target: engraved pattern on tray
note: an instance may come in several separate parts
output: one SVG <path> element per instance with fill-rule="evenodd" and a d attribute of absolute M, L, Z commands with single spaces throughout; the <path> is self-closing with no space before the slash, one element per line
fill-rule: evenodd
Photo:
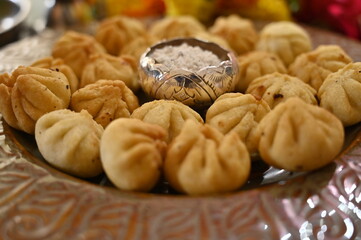
<path fill-rule="evenodd" d="M 1 122 L 0 135 L 0 239 L 142 239 L 146 240 L 179 239 L 284 239 L 361 239 L 361 135 L 359 134 L 351 146 L 334 163 L 324 168 L 289 181 L 283 181 L 259 188 L 221 196 L 207 197 L 168 196 L 162 195 L 126 193 L 107 187 L 99 186 L 59 173 L 44 165 L 35 164 L 30 155 L 9 135 L 10 129 L 5 123 Z M 9 71 L 22 64 L 26 65 L 37 59 L 50 53 L 50 47 L 59 33 L 50 30 L 41 35 L 23 40 L 8 46 L 0 51 L 0 72 Z M 308 28 L 316 45 L 323 43 L 335 43 L 341 45 L 356 60 L 361 60 L 361 44 L 333 34 Z"/>

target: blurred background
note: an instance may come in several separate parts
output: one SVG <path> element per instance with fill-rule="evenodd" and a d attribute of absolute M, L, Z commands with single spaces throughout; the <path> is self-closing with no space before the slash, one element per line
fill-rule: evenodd
<path fill-rule="evenodd" d="M 209 26 L 218 15 L 226 15 L 235 13 L 250 19 L 272 21 L 287 20 L 302 23 L 336 32 L 355 39 L 361 39 L 361 0 L 131 0 L 12 0 L 0 0 L 0 47 L 24 37 L 36 34 L 48 27 L 61 28 L 88 25 L 104 18 L 120 14 L 147 19 L 154 19 L 172 15 L 191 15 L 197 18 L 205 24 Z"/>

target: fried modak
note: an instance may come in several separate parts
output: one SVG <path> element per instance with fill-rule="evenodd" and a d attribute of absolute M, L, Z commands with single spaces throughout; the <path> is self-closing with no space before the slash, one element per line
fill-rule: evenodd
<path fill-rule="evenodd" d="M 190 16 L 182 15 L 184 16 L 172 16 L 166 17 L 160 20 L 155 22 L 151 25 L 149 30 L 150 34 L 157 38 L 159 40 L 166 40 L 174 38 L 185 37 L 194 37 L 201 32 L 206 32 L 205 26 L 201 23 L 194 17 Z"/>
<path fill-rule="evenodd" d="M 139 119 L 145 122 L 154 124 L 158 125 L 162 127 L 167 131 L 168 135 L 167 141 L 169 142 L 180 133 L 184 123 L 186 120 L 190 119 L 198 123 L 203 123 L 203 119 L 198 113 L 188 106 L 174 100 L 156 100 L 149 102 L 145 103 L 138 108 L 132 113 L 131 117 Z"/>
<path fill-rule="evenodd" d="M 236 87 L 236 91 L 245 92 L 249 84 L 255 79 L 264 75 L 276 72 L 283 73 L 287 73 L 287 69 L 277 55 L 269 52 L 259 51 L 253 51 L 248 53 L 241 55 L 237 57 L 237 62 L 239 69 L 239 73 Z"/>
<path fill-rule="evenodd" d="M 166 131 L 160 126 L 144 122 L 138 119 L 120 118 L 112 122 L 105 130 L 101 139 L 100 149 L 101 159 L 105 172 L 108 177 L 115 186 L 122 190 L 129 191 L 148 191 L 152 189 L 158 181 L 161 175 L 162 171 L 164 157 L 167 145 L 165 141 L 167 136 Z"/>
<path fill-rule="evenodd" d="M 156 38 L 149 34 L 146 37 L 142 36 L 136 38 L 131 41 L 125 45 L 122 49 L 119 54 L 119 56 L 129 55 L 133 57 L 137 63 L 137 65 L 139 64 L 139 60 L 142 55 L 147 49 L 149 47 L 156 43 Z"/>
<path fill-rule="evenodd" d="M 315 89 L 318 90 L 327 76 L 331 73 L 336 72 L 341 68 L 352 62 L 351 58 L 340 46 L 336 45 L 321 45 L 314 50 L 310 52 L 304 53 L 298 56 L 293 63 L 289 66 L 289 74 L 297 77 L 309 84 Z"/>
<path fill-rule="evenodd" d="M 207 32 L 198 32 L 194 37 L 201 40 L 215 43 L 224 48 L 228 50 L 232 50 L 232 49 L 226 40 L 220 36 Z"/>
<path fill-rule="evenodd" d="M 96 82 L 78 90 L 72 95 L 70 107 L 75 111 L 79 112 L 83 110 L 87 110 L 92 115 L 94 120 L 105 128 L 113 120 L 123 117 L 129 117 L 134 110 L 139 107 L 138 98 L 125 84 L 125 83 L 119 80 L 100 80 Z"/>
<path fill-rule="evenodd" d="M 63 109 L 61 110 L 53 111 L 44 115 L 37 121 L 35 129 L 35 137 L 38 148 L 45 160 L 55 167 L 65 172 L 75 176 L 85 178 L 94 177 L 103 172 L 103 170 L 100 159 L 100 139 L 103 133 L 103 127 L 95 122 L 90 114 L 86 110 L 77 113 L 67 109 Z"/>
<path fill-rule="evenodd" d="M 280 21 L 278 22 L 273 22 L 266 25 L 261 31 L 259 35 L 259 40 L 256 45 L 256 49 L 262 51 L 266 51 L 271 52 L 277 55 L 284 63 L 287 68 L 296 58 L 299 55 L 306 52 L 311 51 L 312 47 L 312 43 L 309 34 L 301 27 L 297 24 L 292 22 L 284 21 Z"/>
<path fill-rule="evenodd" d="M 305 83 L 301 80 L 295 77 L 285 74 L 276 72 L 274 73 L 265 75 L 261 77 L 257 78 L 251 82 L 246 91 L 246 93 L 252 94 L 258 98 L 261 98 L 267 102 L 272 110 L 278 103 L 282 102 L 291 97 L 299 97 L 304 101 L 311 104 L 318 105 L 317 98 L 316 99 L 317 94 L 316 90 L 309 85 Z"/>
<path fill-rule="evenodd" d="M 224 135 L 214 128 L 207 124 L 199 124 L 191 120 L 187 120 L 184 125 L 180 133 L 169 145 L 164 165 L 164 174 L 170 185 L 179 192 L 191 195 L 205 195 L 218 194 L 233 191 L 240 188 L 247 180 L 250 173 L 250 157 L 246 147 L 235 132 Z"/>
<path fill-rule="evenodd" d="M 337 72 L 329 74 L 321 86 L 318 92 L 318 97 L 320 101 L 320 106 L 328 110 L 338 117 L 342 122 L 344 126 L 349 126 L 357 123 L 361 121 L 361 62 L 354 62 L 356 63 L 351 63 L 340 69 Z"/>
<path fill-rule="evenodd" d="M 254 50 L 255 45 L 258 40 L 258 34 L 253 24 L 250 20 L 242 18 L 237 15 L 231 15 L 229 16 L 223 16 L 216 19 L 214 24 L 210 27 L 209 32 L 225 39 L 229 45 L 235 52 L 235 53 L 239 55 Z"/>
<path fill-rule="evenodd" d="M 78 88 L 79 84 L 79 80 L 75 73 L 74 72 L 69 66 L 65 64 L 63 60 L 59 58 L 54 58 L 50 56 L 51 57 L 46 57 L 38 60 L 34 62 L 29 66 L 34 67 L 38 67 L 51 69 L 60 71 L 62 73 L 66 76 L 69 82 L 71 91 L 72 93 L 76 91 Z"/>
<path fill-rule="evenodd" d="M 34 133 L 36 121 L 44 114 L 55 110 L 67 108 L 70 102 L 71 92 L 69 82 L 64 74 L 56 70 L 34 67 L 28 67 L 20 66 L 13 71 L 10 76 L 8 73 L 0 74 L 0 112 L 7 123 L 12 127 L 23 131 L 30 134 Z"/>
<path fill-rule="evenodd" d="M 259 135 L 259 152 L 263 160 L 268 164 L 274 167 L 291 171 L 311 171 L 322 167 L 333 161 L 336 156 L 338 155 L 342 148 L 344 140 L 344 129 L 340 120 L 330 112 L 318 106 L 312 105 L 305 102 L 298 98 L 291 98 L 276 106 L 273 110 L 262 119 L 258 126 L 257 131 Z"/>
<path fill-rule="evenodd" d="M 146 30 L 144 24 L 139 20 L 135 18 L 131 18 L 126 16 L 115 16 L 113 17 L 107 18 L 100 23 L 96 30 L 95 35 L 96 40 L 103 45 L 109 54 L 114 55 L 118 55 L 123 48 L 127 44 L 136 38 L 140 36 L 146 36 Z"/>
<path fill-rule="evenodd" d="M 90 56 L 88 61 L 83 70 L 82 76 L 80 80 L 80 87 L 83 87 L 89 84 L 94 83 L 100 79 L 113 80 L 120 80 L 124 82 L 129 88 L 135 91 L 139 88 L 139 79 L 137 69 L 137 65 L 136 61 L 133 57 L 129 56 L 114 56 L 107 54 L 101 53 L 103 54 L 94 54 Z"/>
<path fill-rule="evenodd" d="M 71 67 L 80 80 L 83 68 L 87 63 L 89 59 L 90 55 L 97 53 L 105 53 L 106 51 L 101 44 L 100 44 L 90 35 L 73 31 L 68 31 L 58 39 L 55 43 L 52 50 L 52 56 L 55 58 L 59 58 L 63 59 L 64 63 Z"/>
<path fill-rule="evenodd" d="M 258 144 L 255 130 L 258 124 L 265 115 L 270 112 L 270 108 L 266 102 L 262 99 L 258 99 L 251 94 L 233 93 L 227 93 L 220 96 L 208 109 L 206 115 L 206 123 L 217 129 L 223 134 L 227 134 L 231 132 L 235 132 L 245 144 L 250 154 L 257 152 Z"/>

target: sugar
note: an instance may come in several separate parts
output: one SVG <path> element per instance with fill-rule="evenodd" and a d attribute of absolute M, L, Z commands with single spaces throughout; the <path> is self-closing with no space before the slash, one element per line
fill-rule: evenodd
<path fill-rule="evenodd" d="M 191 46 L 185 43 L 178 46 L 168 46 L 155 50 L 148 56 L 156 60 L 156 62 L 164 65 L 170 69 L 181 68 L 190 71 L 197 71 L 205 67 L 212 66 L 216 66 L 220 64 L 221 60 L 213 53 L 211 51 L 205 50 L 197 46 Z"/>

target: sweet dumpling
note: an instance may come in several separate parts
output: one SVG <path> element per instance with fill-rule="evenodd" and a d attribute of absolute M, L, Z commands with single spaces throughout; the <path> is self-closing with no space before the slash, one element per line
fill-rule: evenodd
<path fill-rule="evenodd" d="M 344 126 L 349 126 L 357 123 L 361 121 L 361 62 L 357 62 L 355 63 L 351 63 L 347 65 L 343 68 L 334 73 L 329 74 L 321 86 L 318 92 L 318 97 L 320 101 L 320 106 L 328 110 L 338 117 L 342 122 Z"/>
<path fill-rule="evenodd" d="M 210 27 L 209 32 L 224 38 L 235 52 L 235 53 L 239 55 L 253 50 L 258 39 L 258 35 L 253 24 L 250 20 L 241 18 L 237 15 L 231 15 L 224 17 L 218 17 L 215 22 L 213 26 Z"/>
<path fill-rule="evenodd" d="M 298 97 L 306 102 L 314 105 L 318 104 L 316 96 L 317 94 L 316 90 L 309 85 L 305 83 L 301 80 L 295 77 L 285 74 L 276 72 L 274 73 L 265 75 L 254 80 L 250 84 L 246 91 L 246 92 L 251 94 L 266 101 L 272 110 L 278 103 L 282 102 L 291 97 Z"/>
<path fill-rule="evenodd" d="M 203 24 L 202 24 L 195 18 L 191 16 L 187 16 L 178 16 L 166 17 L 162 19 L 157 21 L 151 25 L 149 32 L 155 37 L 159 40 L 169 39 L 183 37 L 193 37 L 201 32 L 205 32 L 206 30 Z"/>
<path fill-rule="evenodd" d="M 184 122 L 188 119 L 190 119 L 198 123 L 203 123 L 203 120 L 199 114 L 195 111 L 189 107 L 185 105 L 180 102 L 173 100 L 153 100 L 155 101 L 148 102 L 144 104 L 138 108 L 132 113 L 131 117 L 139 119 L 145 122 L 155 124 L 160 126 L 167 131 L 168 135 L 168 142 L 170 142 L 173 138 L 179 134 L 183 126 Z"/>
<path fill-rule="evenodd" d="M 6 73 L 0 76 L 0 110 L 6 122 L 12 127 L 23 131 L 30 134 L 34 134 L 35 125 L 36 121 L 44 114 L 55 110 L 67 108 L 70 102 L 71 93 L 68 79 L 66 78 L 64 74 L 55 70 L 35 67 L 25 67 L 21 66 L 16 69 L 10 75 Z"/>
<path fill-rule="evenodd" d="M 201 40 L 215 43 L 222 47 L 226 49 L 231 50 L 231 48 L 226 39 L 222 38 L 222 37 L 215 34 L 212 34 L 208 32 L 198 32 L 194 37 Z"/>
<path fill-rule="evenodd" d="M 134 110 L 139 107 L 138 100 L 132 91 L 120 80 L 100 80 L 95 83 L 90 84 L 76 91 L 72 96 L 71 103 L 71 107 L 74 111 L 79 112 L 84 109 L 88 111 L 93 116 L 94 120 L 105 128 L 112 120 L 123 117 L 129 117 Z"/>
<path fill-rule="evenodd" d="M 66 109 L 51 112 L 44 115 L 37 121 L 35 129 L 35 139 L 39 150 L 45 160 L 55 167 L 65 172 L 78 177 L 87 178 L 96 176 L 103 172 L 103 169 L 100 160 L 100 139 L 103 132 L 103 127 L 95 122 L 89 114 L 85 111 L 78 113 Z"/>
<path fill-rule="evenodd" d="M 235 132 L 245 144 L 249 153 L 253 153 L 257 152 L 258 145 L 257 141 L 256 128 L 261 119 L 270 111 L 270 108 L 264 100 L 255 98 L 252 94 L 232 93 L 227 93 L 222 95 L 211 105 L 206 114 L 206 123 L 219 130 L 222 134 L 226 134 L 230 132 Z"/>
<path fill-rule="evenodd" d="M 145 26 L 137 19 L 124 16 L 114 16 L 106 19 L 101 22 L 96 30 L 95 35 L 96 40 L 104 46 L 108 53 L 114 55 L 118 55 L 125 45 L 140 36 L 145 36 L 146 34 Z"/>
<path fill-rule="evenodd" d="M 344 140 L 344 129 L 340 120 L 328 111 L 320 107 L 306 103 L 298 98 L 291 98 L 286 101 L 278 105 L 268 114 L 262 119 L 258 126 L 259 142 L 259 150 L 261 157 L 265 162 L 274 167 L 291 171 L 311 171 L 323 167 L 332 161 L 338 154 L 342 148 Z"/>
<path fill-rule="evenodd" d="M 321 45 L 313 51 L 301 54 L 296 59 L 289 67 L 289 74 L 295 76 L 299 78 L 310 85 L 317 90 L 319 89 L 323 82 L 330 73 L 337 72 L 339 69 L 352 62 L 352 59 L 345 53 L 343 49 L 336 45 Z"/>
<path fill-rule="evenodd" d="M 31 64 L 30 66 L 33 67 L 49 68 L 54 70 L 58 70 L 66 76 L 69 82 L 71 91 L 72 93 L 74 92 L 78 89 L 79 81 L 79 80 L 74 72 L 69 66 L 65 64 L 63 60 L 59 58 L 56 59 L 52 57 L 46 57 L 41 59 L 40 59 Z"/>
<path fill-rule="evenodd" d="M 90 55 L 97 53 L 105 53 L 106 51 L 101 44 L 98 43 L 92 36 L 72 31 L 67 31 L 54 45 L 52 51 L 52 56 L 55 58 L 62 58 L 65 63 L 66 64 L 71 67 L 80 80 L 83 69 L 89 59 Z"/>
<path fill-rule="evenodd" d="M 267 25 L 261 30 L 259 40 L 256 46 L 257 51 L 258 50 L 271 52 L 279 56 L 279 57 L 284 63 L 287 67 L 294 61 L 297 56 L 301 54 L 309 51 L 312 49 L 312 45 L 311 40 L 307 32 L 295 23 L 286 21 L 281 21 L 279 22 L 274 22 Z"/>
<path fill-rule="evenodd" d="M 165 151 L 167 145 L 165 141 L 167 132 L 164 129 L 156 125 L 150 124 L 137 119 L 121 118 L 112 122 L 105 130 L 101 140 L 100 149 L 101 159 L 105 172 L 107 176 L 115 186 L 122 190 L 131 191 L 148 191 L 152 189 L 159 180 L 162 170 Z"/>
<path fill-rule="evenodd" d="M 224 135 L 214 128 L 206 124 L 203 125 L 187 119 L 179 135 L 174 139 L 168 148 L 164 166 L 164 174 L 170 185 L 179 192 L 186 193 L 192 195 L 200 195 L 215 194 L 233 191 L 241 187 L 247 180 L 250 173 L 250 157 L 244 144 L 234 132 Z"/>
<path fill-rule="evenodd" d="M 239 76 L 236 87 L 236 90 L 240 92 L 245 92 L 249 84 L 255 79 L 264 75 L 276 72 L 283 73 L 287 73 L 287 70 L 283 63 L 278 56 L 274 54 L 269 52 L 259 51 L 252 51 L 252 52 L 241 55 L 237 58 L 237 61 L 239 69 Z"/>
<path fill-rule="evenodd" d="M 150 35 L 146 35 L 148 36 L 141 36 L 136 38 L 125 45 L 122 49 L 119 55 L 120 56 L 124 55 L 128 55 L 133 56 L 136 61 L 138 65 L 140 58 L 142 55 L 147 49 L 147 48 L 156 43 L 156 38 Z"/>
<path fill-rule="evenodd" d="M 139 88 L 137 68 L 136 62 L 134 58 L 130 56 L 122 57 L 117 57 L 107 54 L 94 54 L 89 57 L 89 61 L 87 63 L 84 67 L 82 75 L 80 82 L 80 87 L 83 87 L 87 85 L 95 82 L 100 79 L 113 80 L 120 80 L 124 82 L 128 87 L 134 91 Z"/>

